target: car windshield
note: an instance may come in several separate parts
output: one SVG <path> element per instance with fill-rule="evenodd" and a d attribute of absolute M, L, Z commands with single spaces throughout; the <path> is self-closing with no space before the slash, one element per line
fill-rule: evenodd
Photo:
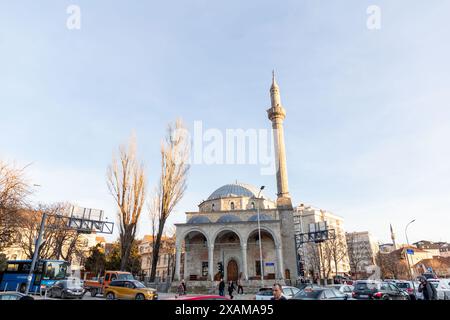
<path fill-rule="evenodd" d="M 376 283 L 364 282 L 357 282 L 355 286 L 355 290 L 375 290 L 377 289 L 377 285 Z"/>
<path fill-rule="evenodd" d="M 130 274 L 125 273 L 123 274 L 118 274 L 118 278 L 116 279 L 121 280 L 134 280 L 134 277 Z"/>
<path fill-rule="evenodd" d="M 402 289 L 406 289 L 410 288 L 410 284 L 405 282 L 406 283 L 396 283 L 396 286 Z"/>
<path fill-rule="evenodd" d="M 69 289 L 78 289 L 82 287 L 81 282 L 79 279 L 73 278 L 75 279 L 70 279 L 61 281 L 61 282 L 64 286 L 65 287 Z"/>
<path fill-rule="evenodd" d="M 146 288 L 144 284 L 138 281 L 134 281 L 132 282 L 136 287 L 137 288 Z"/>
<path fill-rule="evenodd" d="M 295 297 L 297 299 L 318 299 L 323 291 L 324 290 L 302 290 L 296 294 Z"/>

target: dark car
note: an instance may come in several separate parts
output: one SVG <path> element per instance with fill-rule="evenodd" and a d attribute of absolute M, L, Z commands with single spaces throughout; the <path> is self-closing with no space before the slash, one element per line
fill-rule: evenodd
<path fill-rule="evenodd" d="M 364 300 L 409 300 L 409 296 L 407 293 L 391 283 L 378 281 L 367 280 L 363 281 L 356 281 L 352 295 L 353 299 Z"/>
<path fill-rule="evenodd" d="M 64 299 L 69 298 L 73 298 L 82 299 L 85 293 L 85 291 L 80 281 L 74 280 L 61 280 L 54 283 L 47 291 L 47 296 L 53 298 L 60 298 Z"/>
<path fill-rule="evenodd" d="M 333 288 L 322 288 L 324 287 L 318 288 L 316 287 L 312 289 L 310 288 L 306 288 L 297 293 L 292 299 L 295 300 L 347 300 L 348 298 L 347 296 L 340 292 L 340 291 Z"/>
<path fill-rule="evenodd" d="M 34 298 L 32 296 L 26 295 L 22 293 L 18 292 L 0 292 L 0 300 L 34 300 Z"/>

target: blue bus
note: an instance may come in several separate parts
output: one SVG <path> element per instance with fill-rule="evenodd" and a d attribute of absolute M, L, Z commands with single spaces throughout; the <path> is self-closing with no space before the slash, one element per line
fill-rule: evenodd
<path fill-rule="evenodd" d="M 41 288 L 44 292 L 48 287 L 58 280 L 66 279 L 68 275 L 68 270 L 70 265 L 68 262 L 59 260 L 38 260 L 33 273 L 29 291 L 32 292 L 41 292 Z M 4 271 L 0 273 L 0 291 L 18 291 L 23 293 L 26 291 L 27 277 L 28 277 L 32 262 L 31 260 L 9 260 Z"/>

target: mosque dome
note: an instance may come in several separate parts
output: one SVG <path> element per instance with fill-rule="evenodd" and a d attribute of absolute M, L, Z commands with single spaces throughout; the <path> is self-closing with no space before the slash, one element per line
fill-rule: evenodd
<path fill-rule="evenodd" d="M 204 216 L 195 216 L 191 218 L 186 222 L 189 224 L 196 224 L 207 223 L 211 223 L 210 219 L 208 217 Z"/>
<path fill-rule="evenodd" d="M 223 215 L 216 221 L 219 223 L 236 222 L 243 221 L 240 218 L 234 215 Z"/>
<path fill-rule="evenodd" d="M 219 199 L 229 197 L 258 197 L 258 193 L 260 192 L 260 189 L 254 186 L 248 184 L 240 183 L 236 183 L 234 184 L 227 184 L 221 187 L 216 190 L 209 196 L 207 200 Z M 265 198 L 264 194 L 261 191 L 260 197 Z"/>

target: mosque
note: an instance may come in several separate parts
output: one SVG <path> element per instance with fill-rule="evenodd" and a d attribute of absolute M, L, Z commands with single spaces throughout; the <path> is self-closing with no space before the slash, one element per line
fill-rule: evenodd
<path fill-rule="evenodd" d="M 239 182 L 223 185 L 209 195 L 208 199 L 200 203 L 196 212 L 186 212 L 186 223 L 176 224 L 176 249 L 175 280 L 186 279 L 191 287 L 209 287 L 212 281 L 217 281 L 222 275 L 225 281 L 241 279 L 248 286 L 261 284 L 261 276 L 271 284 L 275 281 L 286 283 L 293 281 L 297 278 L 296 249 L 295 251 L 293 208 L 288 188 L 288 181 L 283 124 L 286 114 L 281 102 L 279 88 L 273 75 L 270 91 L 271 106 L 267 111 L 268 117 L 272 124 L 274 139 L 276 164 L 277 200 L 271 200 L 264 195 L 262 188 Z"/>

